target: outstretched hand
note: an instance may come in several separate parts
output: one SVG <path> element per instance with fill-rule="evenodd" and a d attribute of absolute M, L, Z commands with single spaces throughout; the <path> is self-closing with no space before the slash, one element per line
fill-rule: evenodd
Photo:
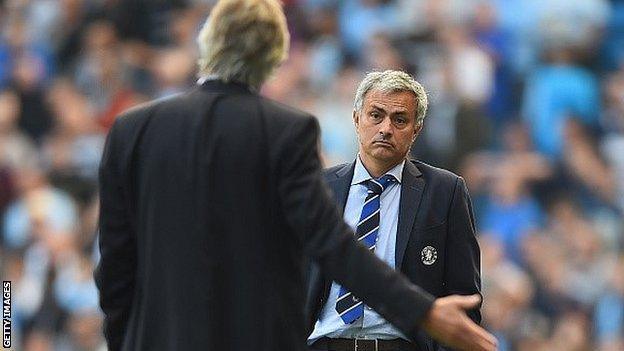
<path fill-rule="evenodd" d="M 436 299 L 428 314 L 422 324 L 423 329 L 432 337 L 443 344 L 459 350 L 472 351 L 495 351 L 497 348 L 497 341 L 495 337 L 479 326 L 475 323 L 466 315 L 466 311 L 477 307 L 480 302 L 480 296 L 476 294 L 468 296 L 453 295 Z"/>

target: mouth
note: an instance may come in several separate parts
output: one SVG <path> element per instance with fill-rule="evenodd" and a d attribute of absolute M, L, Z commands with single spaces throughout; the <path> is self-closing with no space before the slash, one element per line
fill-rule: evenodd
<path fill-rule="evenodd" d="M 378 145 L 383 147 L 392 148 L 395 146 L 389 142 L 385 141 L 374 141 L 373 143 L 374 145 Z"/>

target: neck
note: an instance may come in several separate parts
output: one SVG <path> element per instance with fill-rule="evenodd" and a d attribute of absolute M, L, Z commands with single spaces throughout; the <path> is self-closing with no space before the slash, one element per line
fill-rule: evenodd
<path fill-rule="evenodd" d="M 367 158 L 365 154 L 360 154 L 360 159 L 363 165 L 372 177 L 377 178 L 381 177 L 385 174 L 390 170 L 399 164 L 403 161 L 402 159 L 397 162 L 396 161 L 382 162 L 379 160 Z"/>

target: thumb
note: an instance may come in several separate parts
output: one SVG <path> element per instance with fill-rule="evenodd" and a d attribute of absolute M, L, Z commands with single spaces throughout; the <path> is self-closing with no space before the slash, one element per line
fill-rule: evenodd
<path fill-rule="evenodd" d="M 469 310 L 477 307 L 481 301 L 481 298 L 479 294 L 472 294 L 474 295 L 462 296 L 457 296 L 457 305 L 461 308 L 465 310 Z"/>

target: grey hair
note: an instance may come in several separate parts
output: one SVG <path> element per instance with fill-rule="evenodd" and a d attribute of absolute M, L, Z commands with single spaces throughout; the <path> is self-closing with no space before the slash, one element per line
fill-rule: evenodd
<path fill-rule="evenodd" d="M 226 82 L 233 81 L 248 84 L 257 89 L 261 86 L 277 67 L 287 58 L 289 46 L 289 34 L 284 13 L 278 0 L 220 0 L 214 7 L 196 39 L 199 47 L 198 76 L 215 75 Z"/>
<path fill-rule="evenodd" d="M 362 109 L 364 100 L 367 93 L 372 90 L 379 90 L 385 93 L 392 92 L 408 91 L 414 94 L 416 102 L 416 113 L 415 117 L 416 125 L 422 125 L 428 108 L 428 100 L 427 95 L 422 85 L 405 72 L 396 70 L 387 70 L 382 72 L 378 71 L 369 72 L 359 85 L 356 92 L 354 104 L 354 110 L 359 113 Z"/>

